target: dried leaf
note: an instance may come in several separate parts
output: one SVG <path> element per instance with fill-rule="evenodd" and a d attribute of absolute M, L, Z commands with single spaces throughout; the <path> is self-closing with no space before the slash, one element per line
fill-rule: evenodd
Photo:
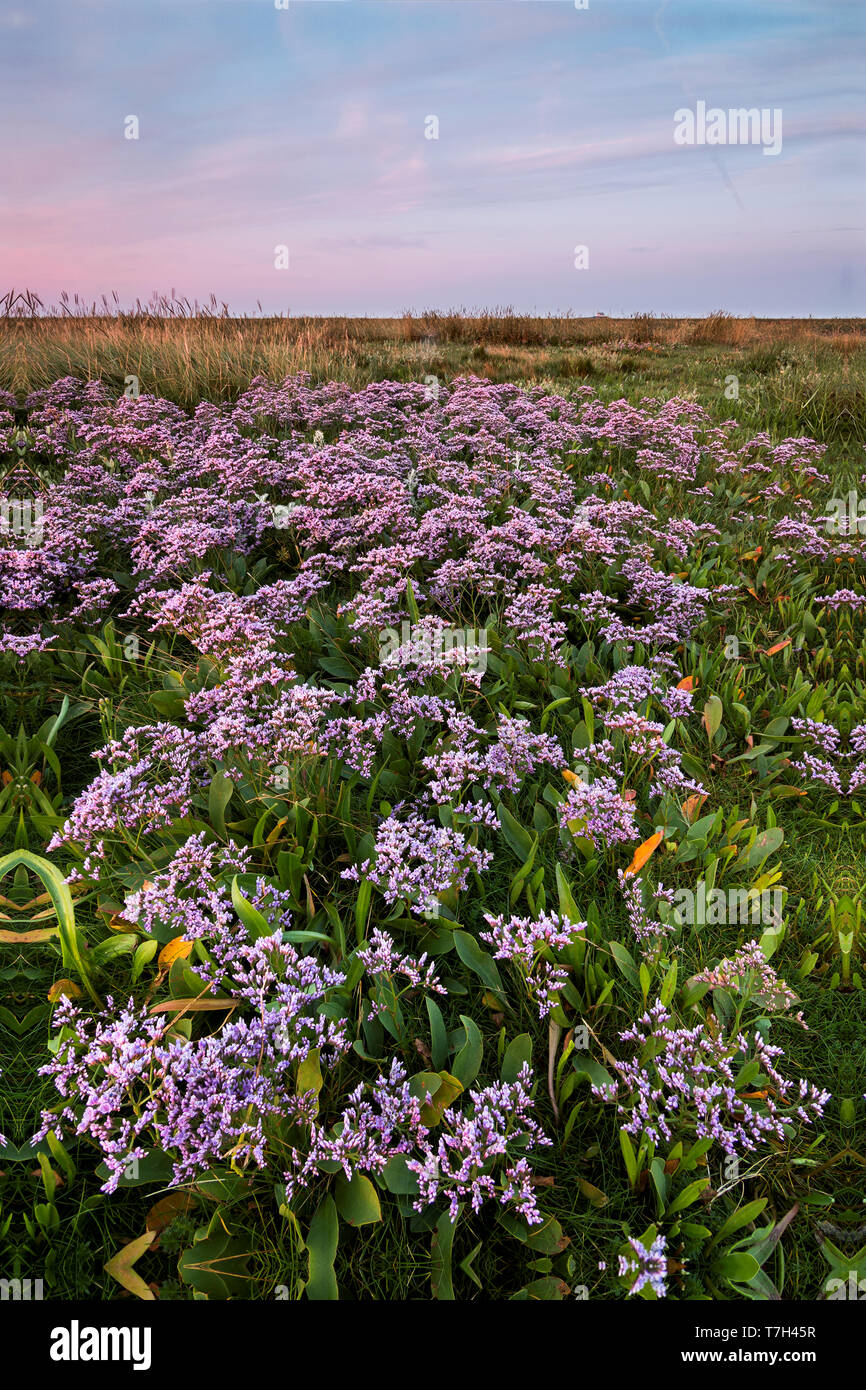
<path fill-rule="evenodd" d="M 193 942 L 186 940 L 182 937 L 177 937 L 170 941 L 159 953 L 158 962 L 160 966 L 168 967 L 177 959 L 181 958 L 185 959 L 189 957 L 193 948 Z"/>
<path fill-rule="evenodd" d="M 73 999 L 81 996 L 82 991 L 75 982 L 67 978 L 63 978 L 55 981 L 49 990 L 47 996 L 49 1002 L 54 1002 L 63 995 Z"/>
<path fill-rule="evenodd" d="M 155 1014 L 165 1012 L 188 1011 L 197 1012 L 223 1009 L 234 1010 L 237 1006 L 238 1000 L 224 997 L 215 999 L 211 998 L 185 998 L 168 1000 L 151 1007 L 150 1013 Z"/>
<path fill-rule="evenodd" d="M 154 1293 L 141 1277 L 135 1273 L 133 1267 L 138 1258 L 153 1244 L 157 1234 L 156 1230 L 148 1230 L 145 1234 L 132 1241 L 116 1254 L 105 1266 L 106 1271 L 123 1287 L 143 1301 L 155 1301 Z"/>
<path fill-rule="evenodd" d="M 650 858 L 663 839 L 663 831 L 657 831 L 639 846 L 635 853 L 631 863 L 625 871 L 625 876 L 636 875 Z"/>
<path fill-rule="evenodd" d="M 0 942 L 5 943 L 23 944 L 47 941 L 58 933 L 58 927 L 23 932 L 4 930 L 0 930 Z"/>
<path fill-rule="evenodd" d="M 555 1120 L 559 1123 L 560 1115 L 556 1100 L 555 1073 L 556 1056 L 563 1029 L 551 1016 L 549 1020 L 548 1075 L 548 1090 L 552 1104 Z"/>
<path fill-rule="evenodd" d="M 148 1213 L 146 1219 L 146 1227 L 148 1231 L 158 1233 L 166 1229 L 177 1216 L 185 1212 L 195 1204 L 195 1199 L 189 1192 L 171 1192 L 155 1204 Z"/>
<path fill-rule="evenodd" d="M 107 925 L 111 930 L 119 932 L 127 932 L 136 930 L 136 924 L 125 920 L 115 912 L 107 921 Z"/>
<path fill-rule="evenodd" d="M 706 799 L 706 795 L 695 794 L 688 797 L 684 803 L 682 809 L 685 818 L 690 824 L 697 815 Z"/>

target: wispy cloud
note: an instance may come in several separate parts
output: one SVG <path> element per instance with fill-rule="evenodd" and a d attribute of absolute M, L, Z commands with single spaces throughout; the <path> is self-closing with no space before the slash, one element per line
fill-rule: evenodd
<path fill-rule="evenodd" d="M 283 11 L 264 0 L 78 0 L 32 0 L 0 15 L 0 120 L 17 135 L 5 148 L 0 240 L 6 277 L 50 297 L 66 285 L 89 296 L 115 288 L 124 299 L 172 285 L 199 298 L 213 289 L 240 309 L 263 305 L 307 312 L 398 312 L 407 307 L 495 302 L 545 310 L 705 312 L 723 306 L 734 312 L 827 314 L 863 312 L 864 165 L 860 89 L 865 27 L 860 4 L 793 0 L 607 0 L 581 12 L 566 0 L 295 0 Z M 673 113 L 700 99 L 711 105 L 781 108 L 783 152 L 770 160 L 755 146 L 681 148 L 673 143 Z M 589 270 L 574 269 L 576 243 L 590 246 Z M 290 270 L 274 268 L 275 245 L 290 246 Z M 124 138 L 124 119 L 138 117 L 140 139 Z"/>

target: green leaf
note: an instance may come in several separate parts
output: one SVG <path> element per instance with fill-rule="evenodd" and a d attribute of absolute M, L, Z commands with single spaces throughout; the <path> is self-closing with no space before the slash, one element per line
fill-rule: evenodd
<path fill-rule="evenodd" d="M 432 1129 L 441 1122 L 444 1112 L 462 1092 L 464 1088 L 460 1080 L 454 1075 L 445 1071 L 437 1073 L 417 1073 L 410 1080 L 411 1093 L 423 1101 L 420 1112 L 422 1123 Z M 428 1103 L 424 1098 L 428 1094 L 432 1097 Z"/>
<path fill-rule="evenodd" d="M 159 948 L 159 942 L 155 939 L 142 942 L 135 950 L 132 967 L 132 978 L 135 982 L 139 977 L 145 965 L 151 961 Z"/>
<path fill-rule="evenodd" d="M 265 918 L 240 892 L 237 876 L 232 879 L 231 900 L 236 912 L 254 940 L 271 935 L 273 930 Z"/>
<path fill-rule="evenodd" d="M 119 1189 L 146 1184 L 164 1184 L 171 1179 L 173 1172 L 173 1162 L 162 1150 L 151 1150 L 141 1158 L 131 1161 L 119 1182 Z M 96 1169 L 96 1175 L 103 1181 L 109 1177 L 109 1168 L 102 1162 Z"/>
<path fill-rule="evenodd" d="M 406 1155 L 398 1154 L 391 1158 L 382 1171 L 382 1178 L 384 1185 L 389 1192 L 396 1195 L 417 1195 L 419 1191 L 417 1176 L 408 1169 Z"/>
<path fill-rule="evenodd" d="M 618 942 L 610 941 L 608 946 L 618 968 L 625 977 L 636 989 L 640 989 L 640 979 L 638 969 L 633 958 L 625 946 Z"/>
<path fill-rule="evenodd" d="M 533 836 L 523 827 L 519 823 L 503 804 L 499 804 L 497 813 L 504 837 L 509 846 L 520 861 L 524 863 L 534 851 L 537 841 L 537 836 Z"/>
<path fill-rule="evenodd" d="M 659 1199 L 659 1215 L 664 1214 L 670 1185 L 668 1176 L 665 1172 L 665 1164 L 663 1158 L 656 1156 L 650 1166 L 650 1175 Z"/>
<path fill-rule="evenodd" d="M 406 595 L 407 605 L 411 620 L 416 624 L 420 622 L 420 611 L 415 597 L 414 590 L 411 579 L 407 577 L 406 586 Z"/>
<path fill-rule="evenodd" d="M 553 1275 L 548 1275 L 537 1279 L 526 1285 L 522 1291 L 530 1301 L 562 1301 L 565 1294 L 569 1292 L 568 1287 L 561 1278 Z"/>
<path fill-rule="evenodd" d="M 447 1032 L 442 1014 L 437 1003 L 428 996 L 425 1001 L 431 1030 L 431 1056 L 433 1067 L 438 1071 L 443 1069 L 447 1063 L 449 1050 Z"/>
<path fill-rule="evenodd" d="M 619 1133 L 620 1145 L 625 1163 L 630 1186 L 635 1189 L 639 1174 L 637 1157 L 630 1137 L 625 1130 L 621 1129 Z"/>
<path fill-rule="evenodd" d="M 335 1184 L 335 1201 L 338 1212 L 349 1225 L 356 1227 L 381 1221 L 382 1217 L 379 1199 L 371 1180 L 357 1171 L 349 1182 L 341 1173 Z"/>
<path fill-rule="evenodd" d="M 75 968 L 94 1002 L 99 1005 L 101 1001 L 92 984 L 89 969 L 82 955 L 86 944 L 83 935 L 76 926 L 74 905 L 70 889 L 62 875 L 52 862 L 25 849 L 19 848 L 0 858 L 0 880 L 13 870 L 21 866 L 31 871 L 41 880 L 49 895 L 56 914 L 61 941 L 63 964 L 69 968 Z"/>
<path fill-rule="evenodd" d="M 522 1033 L 513 1039 L 506 1049 L 503 1059 L 501 1070 L 501 1080 L 506 1083 L 511 1083 L 515 1082 L 524 1064 L 531 1066 L 532 1062 L 532 1039 L 528 1033 Z"/>
<path fill-rule="evenodd" d="M 553 1256 L 562 1252 L 571 1242 L 571 1238 L 564 1234 L 561 1224 L 553 1217 L 546 1217 L 540 1226 L 531 1226 L 521 1217 L 503 1214 L 503 1223 L 507 1229 L 533 1251 L 548 1256 Z"/>
<path fill-rule="evenodd" d="M 473 1020 L 461 1014 L 459 1018 L 465 1029 L 466 1042 L 456 1056 L 452 1067 L 453 1075 L 460 1081 L 464 1088 L 468 1088 L 479 1072 L 483 1054 L 483 1042 L 479 1029 Z"/>
<path fill-rule="evenodd" d="M 357 891 L 355 909 L 355 914 L 357 937 L 359 944 L 365 939 L 366 926 L 369 914 L 372 897 L 372 883 L 367 879 L 362 879 Z"/>
<path fill-rule="evenodd" d="M 339 1296 L 334 1264 L 339 1236 L 339 1218 L 334 1199 L 326 1194 L 314 1215 L 306 1241 L 306 1247 L 309 1257 L 308 1277 L 305 1287 L 307 1297 L 314 1301 L 337 1301 Z"/>
<path fill-rule="evenodd" d="M 709 1179 L 701 1178 L 692 1182 L 677 1195 L 667 1208 L 665 1216 L 669 1217 L 683 1210 L 697 1200 L 702 1192 L 709 1186 Z"/>
<path fill-rule="evenodd" d="M 311 1091 L 318 1095 L 322 1088 L 323 1080 L 318 1049 L 311 1049 L 306 1058 L 299 1064 L 296 1079 L 296 1092 L 300 1095 Z"/>
<path fill-rule="evenodd" d="M 438 1219 L 431 1242 L 431 1285 L 433 1298 L 439 1301 L 454 1301 L 454 1295 L 452 1279 L 452 1255 L 455 1227 L 461 1211 L 458 1207 L 457 1219 L 452 1223 L 448 1212 L 444 1212 Z"/>
<path fill-rule="evenodd" d="M 776 853 L 783 843 L 784 837 L 783 829 L 776 827 L 761 832 L 742 860 L 738 861 L 738 870 L 747 871 L 757 868 L 772 854 Z"/>
<path fill-rule="evenodd" d="M 573 1055 L 573 1062 L 577 1076 L 586 1076 L 592 1085 L 598 1087 L 614 1085 L 614 1079 L 606 1068 L 585 1053 L 578 1052 Z"/>
<path fill-rule="evenodd" d="M 328 674 L 339 680 L 353 681 L 358 673 L 343 657 L 339 656 L 324 656 L 319 658 L 318 664 Z"/>
<path fill-rule="evenodd" d="M 162 690 L 154 692 L 150 695 L 150 702 L 163 719 L 178 720 L 182 716 L 186 698 L 186 693 L 172 690 Z"/>
<path fill-rule="evenodd" d="M 663 1005 L 668 1006 L 673 998 L 676 988 L 678 972 L 678 965 L 676 960 L 670 967 L 665 977 L 659 996 L 660 1001 Z"/>
<path fill-rule="evenodd" d="M 723 715 L 723 705 L 718 696 L 712 695 L 704 706 L 703 719 L 702 721 L 707 732 L 709 741 L 712 741 L 721 724 Z"/>
<path fill-rule="evenodd" d="M 90 954 L 90 963 L 99 968 L 103 967 L 108 961 L 125 954 L 131 954 L 136 950 L 138 938 L 135 934 L 125 933 L 120 933 L 107 938 L 94 947 Z"/>
<path fill-rule="evenodd" d="M 724 1278 L 739 1283 L 747 1283 L 759 1273 L 760 1267 L 754 1257 L 746 1253 L 729 1252 L 720 1256 L 713 1264 L 714 1272 Z"/>
<path fill-rule="evenodd" d="M 556 865 L 556 878 L 560 915 L 573 925 L 582 921 L 573 897 L 572 891 L 560 864 Z"/>
<path fill-rule="evenodd" d="M 752 1222 L 761 1214 L 767 1204 L 767 1198 L 761 1198 L 748 1203 L 731 1213 L 713 1237 L 712 1244 L 716 1244 Z"/>
<path fill-rule="evenodd" d="M 198 1240 L 183 1252 L 178 1263 L 178 1271 L 182 1280 L 210 1299 L 219 1300 L 248 1296 L 249 1278 L 247 1263 L 251 1252 L 243 1239 L 230 1236 L 217 1216 L 208 1229 L 208 1239 Z"/>
<path fill-rule="evenodd" d="M 498 992 L 504 991 L 500 974 L 493 957 L 481 948 L 477 940 L 466 931 L 458 930 L 452 933 L 457 953 L 463 963 L 478 976 L 488 988 Z"/>
<path fill-rule="evenodd" d="M 234 783 L 224 772 L 217 772 L 211 781 L 208 796 L 208 813 L 211 824 L 222 839 L 226 837 L 225 813 L 234 792 Z"/>

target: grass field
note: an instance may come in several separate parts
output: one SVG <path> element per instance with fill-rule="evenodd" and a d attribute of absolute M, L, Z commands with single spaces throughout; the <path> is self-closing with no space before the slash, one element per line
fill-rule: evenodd
<path fill-rule="evenodd" d="M 463 1299 L 817 1299 L 866 1272 L 862 1178 L 866 1068 L 861 884 L 866 880 L 866 596 L 862 594 L 866 352 L 863 322 L 552 318 L 431 313 L 394 320 L 235 319 L 166 302 L 135 314 L 18 315 L 9 295 L 0 340 L 0 453 L 5 471 L 0 722 L 2 1157 L 0 1190 L 7 1276 L 45 1280 L 47 1298 Z M 108 1262 L 125 1249 L 136 1272 Z"/>
<path fill-rule="evenodd" d="M 195 316 L 196 305 L 158 300 L 148 312 L 104 314 L 98 306 L 71 305 L 75 313 L 6 318 L 0 349 L 0 388 L 23 396 L 67 375 L 103 380 L 119 393 L 130 373 L 138 378 L 142 392 L 159 394 L 191 410 L 201 400 L 233 400 L 259 374 L 274 382 L 307 371 L 315 382 L 339 379 L 357 387 L 376 380 L 418 381 L 429 375 L 446 381 L 470 372 L 498 382 L 548 383 L 557 389 L 585 380 L 604 399 L 685 393 L 724 419 L 735 375 L 739 392 L 738 417 L 751 427 L 807 434 L 824 441 L 866 438 L 866 323 L 862 320 L 743 320 L 720 314 L 692 321 L 641 315 L 625 319 L 533 318 L 504 311 L 475 315 L 431 312 L 394 319 L 231 318 L 215 300 L 207 317 Z"/>

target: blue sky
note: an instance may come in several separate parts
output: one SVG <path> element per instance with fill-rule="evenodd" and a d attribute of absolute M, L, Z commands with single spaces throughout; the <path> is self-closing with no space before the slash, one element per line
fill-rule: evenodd
<path fill-rule="evenodd" d="M 579 10 L 572 0 L 287 0 L 154 0 L 9 0 L 0 15 L 0 113 L 7 133 L 0 207 L 3 280 L 53 300 L 63 288 L 89 297 L 116 290 L 124 302 L 157 290 L 224 299 L 232 309 L 387 315 L 409 309 L 511 305 L 518 311 L 703 314 L 717 309 L 763 315 L 845 315 L 865 313 L 866 166 L 862 93 L 866 56 L 866 7 L 858 0 L 596 0 Z M 782 111 L 782 153 L 766 157 L 759 145 L 676 146 L 673 113 L 700 101 L 718 108 L 768 107 Z M 588 269 L 575 269 L 575 247 L 588 247 Z M 138 117 L 139 139 L 125 139 L 124 121 Z M 288 270 L 274 267 L 277 246 L 288 247 Z"/>

